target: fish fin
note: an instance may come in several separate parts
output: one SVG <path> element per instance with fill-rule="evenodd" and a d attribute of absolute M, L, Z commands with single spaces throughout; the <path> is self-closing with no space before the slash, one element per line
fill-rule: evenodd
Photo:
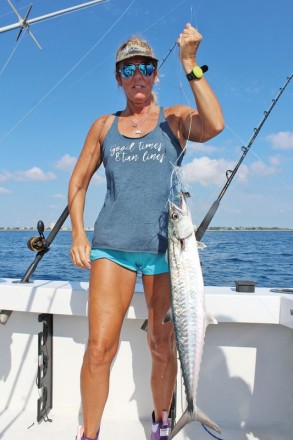
<path fill-rule="evenodd" d="M 171 308 L 169 308 L 169 310 L 167 312 L 163 321 L 163 323 L 173 322 L 173 317 Z"/>
<path fill-rule="evenodd" d="M 218 320 L 217 322 L 216 318 L 212 317 L 214 316 L 208 312 L 206 312 L 206 327 L 211 324 L 218 324 Z"/>
<path fill-rule="evenodd" d="M 192 412 L 187 409 L 186 410 L 175 425 L 169 437 L 168 436 L 168 440 L 170 440 L 176 436 L 186 425 L 193 421 L 197 421 L 210 428 L 218 433 L 222 433 L 220 427 L 207 416 L 203 411 L 196 407 L 194 412 Z"/>
<path fill-rule="evenodd" d="M 198 249 L 201 249 L 202 250 L 206 248 L 206 245 L 204 243 L 197 241 L 197 245 Z"/>

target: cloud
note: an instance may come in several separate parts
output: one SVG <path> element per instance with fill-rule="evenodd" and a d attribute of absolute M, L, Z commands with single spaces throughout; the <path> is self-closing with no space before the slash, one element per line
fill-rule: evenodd
<path fill-rule="evenodd" d="M 183 165 L 184 178 L 187 183 L 199 183 L 203 186 L 216 185 L 221 185 L 225 182 L 226 178 L 226 170 L 233 170 L 236 164 L 224 159 L 211 159 L 205 156 L 200 158 L 196 158 L 191 162 Z M 246 166 L 242 166 L 238 172 L 238 176 L 239 180 L 244 181 L 247 179 L 248 172 L 248 168 Z"/>
<path fill-rule="evenodd" d="M 38 167 L 32 167 L 31 169 L 23 171 L 18 171 L 14 172 L 12 176 L 13 180 L 22 181 L 43 181 L 52 180 L 56 179 L 56 176 L 51 172 L 45 172 L 41 169 Z"/>
<path fill-rule="evenodd" d="M 98 172 L 95 172 L 92 178 L 92 182 L 96 185 L 100 185 L 105 183 L 106 181 L 105 173 L 105 169 L 102 163 L 101 165 L 97 171 Z"/>
<path fill-rule="evenodd" d="M 59 193 L 57 193 L 53 195 L 54 198 L 59 199 L 65 199 L 66 195 Z"/>
<path fill-rule="evenodd" d="M 293 149 L 293 132 L 287 131 L 281 131 L 281 132 L 274 134 L 269 135 L 265 138 L 268 140 L 272 143 L 272 147 L 276 149 L 288 150 Z"/>
<path fill-rule="evenodd" d="M 57 168 L 64 171 L 72 172 L 77 161 L 77 158 L 68 154 L 65 154 L 63 157 L 56 162 L 56 168 Z"/>
<path fill-rule="evenodd" d="M 62 158 L 57 161 L 55 165 L 58 169 L 65 171 L 72 172 L 74 168 L 77 161 L 77 158 L 68 154 L 65 154 Z M 94 174 L 92 178 L 92 182 L 97 185 L 102 184 L 105 182 L 105 171 L 103 165 L 101 165 L 98 171 Z"/>
<path fill-rule="evenodd" d="M 281 164 L 281 162 L 280 157 L 276 156 L 271 156 L 270 155 L 269 160 L 271 164 L 276 166 Z"/>
<path fill-rule="evenodd" d="M 95 173 L 92 178 L 92 182 L 97 185 L 104 184 L 106 181 L 105 175 L 101 175 L 100 173 Z"/>
<path fill-rule="evenodd" d="M 52 180 L 56 178 L 56 176 L 51 172 L 45 172 L 41 169 L 38 167 L 33 167 L 31 168 L 23 171 L 7 172 L 0 174 L 0 182 L 9 181 L 7 180 L 24 181 L 43 181 Z"/>
<path fill-rule="evenodd" d="M 0 182 L 4 182 L 10 179 L 11 177 L 11 173 L 7 172 L 2 172 L 4 173 L 0 174 Z"/>
<path fill-rule="evenodd" d="M 0 187 L 0 194 L 6 194 L 11 193 L 11 191 L 3 187 Z"/>
<path fill-rule="evenodd" d="M 199 143 L 192 142 L 188 142 L 186 148 L 186 153 L 197 153 L 201 152 L 203 153 L 210 154 L 215 152 L 219 150 L 220 149 L 216 147 L 211 145 Z"/>
<path fill-rule="evenodd" d="M 259 160 L 255 162 L 250 165 L 250 170 L 253 175 L 260 176 L 265 176 L 274 174 L 278 171 L 277 170 L 275 166 L 269 166 L 267 165 L 263 162 Z"/>
<path fill-rule="evenodd" d="M 184 181 L 189 184 L 198 183 L 205 187 L 212 185 L 221 186 L 226 182 L 226 171 L 233 171 L 236 165 L 236 162 L 232 162 L 225 159 L 211 159 L 205 156 L 204 157 L 192 159 L 194 160 L 182 166 L 183 171 Z M 249 175 L 261 177 L 276 174 L 278 171 L 278 165 L 280 165 L 280 159 L 276 156 L 271 156 L 269 159 L 269 165 L 260 160 L 254 162 L 248 166 L 242 163 L 237 172 L 235 178 L 237 178 L 239 182 L 247 182 Z"/>

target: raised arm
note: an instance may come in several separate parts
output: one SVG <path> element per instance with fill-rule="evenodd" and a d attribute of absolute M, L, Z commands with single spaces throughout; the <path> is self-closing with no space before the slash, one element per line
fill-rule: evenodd
<path fill-rule="evenodd" d="M 205 142 L 218 134 L 224 129 L 224 121 L 221 108 L 217 98 L 206 80 L 205 75 L 204 77 L 192 79 L 189 83 L 195 99 L 196 110 L 186 106 L 178 106 L 177 110 L 180 114 L 181 128 L 181 134 L 185 140 L 189 140 L 199 142 Z M 181 34 L 179 35 L 177 43 L 179 47 L 179 54 L 185 73 L 188 74 L 197 66 L 199 67 L 196 57 L 198 48 L 202 38 L 201 34 L 193 27 L 188 23 Z"/>

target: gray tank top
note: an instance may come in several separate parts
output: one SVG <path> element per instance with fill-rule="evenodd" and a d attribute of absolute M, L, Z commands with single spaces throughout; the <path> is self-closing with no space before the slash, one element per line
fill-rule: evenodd
<path fill-rule="evenodd" d="M 157 125 L 153 131 L 140 138 L 130 138 L 120 134 L 118 128 L 118 118 L 120 112 L 116 114 L 113 123 L 105 137 L 102 148 L 103 162 L 105 168 L 107 183 L 107 190 L 104 203 L 95 224 L 92 248 L 98 248 L 138 252 L 151 252 L 155 253 L 166 252 L 167 246 L 168 200 L 170 192 L 170 179 L 174 166 L 180 166 L 182 161 L 182 149 L 165 118 L 164 109 L 160 108 Z"/>

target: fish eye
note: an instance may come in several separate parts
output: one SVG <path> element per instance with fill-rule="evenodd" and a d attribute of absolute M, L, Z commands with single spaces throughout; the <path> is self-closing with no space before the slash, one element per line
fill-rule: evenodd
<path fill-rule="evenodd" d="M 178 213 L 177 212 L 173 212 L 175 213 L 172 213 L 171 218 L 176 221 L 179 220 L 180 217 Z"/>

